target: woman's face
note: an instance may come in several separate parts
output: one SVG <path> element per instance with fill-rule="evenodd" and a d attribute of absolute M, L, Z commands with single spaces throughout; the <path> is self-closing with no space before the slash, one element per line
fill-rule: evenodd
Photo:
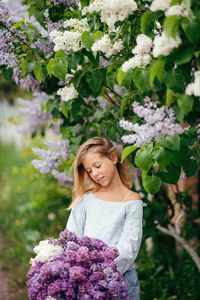
<path fill-rule="evenodd" d="M 84 155 L 83 164 L 84 168 L 88 174 L 93 180 L 94 181 L 105 187 L 109 185 L 114 177 L 116 171 L 117 172 L 116 164 L 118 160 L 117 156 L 111 153 L 110 158 L 109 158 L 98 153 L 92 150 L 90 150 Z"/>

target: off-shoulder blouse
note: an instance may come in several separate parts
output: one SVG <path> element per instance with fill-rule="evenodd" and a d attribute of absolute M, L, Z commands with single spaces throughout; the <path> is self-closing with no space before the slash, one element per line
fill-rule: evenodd
<path fill-rule="evenodd" d="M 66 228 L 71 231 L 75 232 L 79 237 L 86 236 L 103 240 L 108 245 L 117 247 L 119 251 L 119 255 L 115 260 L 118 266 L 119 272 L 123 273 L 128 270 L 131 269 L 140 249 L 142 239 L 143 211 L 143 200 L 115 201 L 110 201 L 99 199 L 92 193 L 85 193 L 71 210 L 67 223 Z"/>

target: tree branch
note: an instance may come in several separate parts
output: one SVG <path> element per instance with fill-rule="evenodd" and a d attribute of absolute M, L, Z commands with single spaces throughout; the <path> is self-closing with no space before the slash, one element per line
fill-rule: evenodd
<path fill-rule="evenodd" d="M 172 237 L 179 242 L 188 253 L 191 257 L 195 263 L 198 269 L 199 271 L 200 269 L 200 257 L 198 255 L 185 239 L 180 236 L 175 230 L 173 226 L 169 224 L 168 227 L 168 229 L 164 227 L 159 224 L 157 224 L 156 227 L 159 231 L 164 233 Z"/>

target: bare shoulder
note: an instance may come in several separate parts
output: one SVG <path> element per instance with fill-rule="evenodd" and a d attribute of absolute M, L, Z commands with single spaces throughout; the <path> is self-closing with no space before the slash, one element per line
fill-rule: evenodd
<path fill-rule="evenodd" d="M 142 202 L 141 195 L 140 197 L 139 193 L 132 191 L 131 190 L 127 198 L 127 202 L 129 200 L 141 200 Z"/>

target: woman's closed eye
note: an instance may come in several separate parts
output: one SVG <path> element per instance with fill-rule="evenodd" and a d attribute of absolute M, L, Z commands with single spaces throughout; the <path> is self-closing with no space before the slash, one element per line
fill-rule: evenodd
<path fill-rule="evenodd" d="M 99 169 L 101 166 L 102 165 L 97 165 L 94 167 Z M 91 170 L 87 170 L 87 173 L 90 174 L 91 172 Z"/>

